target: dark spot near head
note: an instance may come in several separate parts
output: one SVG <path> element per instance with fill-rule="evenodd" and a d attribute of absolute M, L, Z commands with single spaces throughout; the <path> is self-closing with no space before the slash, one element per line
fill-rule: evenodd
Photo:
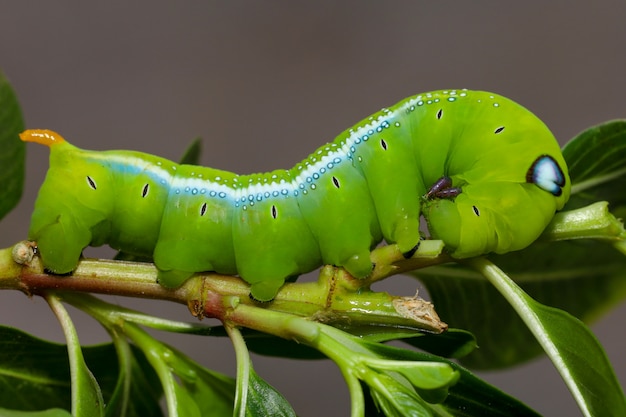
<path fill-rule="evenodd" d="M 385 150 L 387 150 L 387 144 L 384 139 L 381 139 L 380 143 L 381 143 L 382 148 Z"/>
<path fill-rule="evenodd" d="M 86 177 L 89 186 L 94 190 L 98 189 L 97 188 L 97 186 L 94 180 L 89 176 Z"/>
<path fill-rule="evenodd" d="M 478 208 L 476 206 L 472 206 L 473 212 L 474 210 L 475 215 L 479 217 L 480 216 L 480 212 Z"/>
<path fill-rule="evenodd" d="M 338 179 L 334 176 L 333 175 L 332 180 L 336 188 L 340 188 L 340 184 Z"/>
<path fill-rule="evenodd" d="M 205 203 L 207 202 L 203 203 L 201 207 L 200 216 L 204 216 L 206 212 L 207 208 L 207 203 Z"/>
<path fill-rule="evenodd" d="M 505 128 L 504 126 L 501 126 L 497 128 L 494 132 L 496 134 L 498 134 L 502 132 Z"/>
<path fill-rule="evenodd" d="M 272 205 L 271 212 L 272 217 L 275 219 L 277 218 L 277 210 L 275 205 Z"/>
<path fill-rule="evenodd" d="M 442 109 L 439 109 L 436 116 L 437 116 L 437 119 L 441 119 L 443 111 Z"/>
<path fill-rule="evenodd" d="M 142 190 L 142 198 L 144 198 L 148 195 L 149 189 L 149 184 L 145 184 Z"/>

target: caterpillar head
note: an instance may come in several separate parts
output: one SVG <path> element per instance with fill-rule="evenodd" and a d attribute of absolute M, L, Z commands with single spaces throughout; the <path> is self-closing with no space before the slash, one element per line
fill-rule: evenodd
<path fill-rule="evenodd" d="M 425 202 L 422 209 L 432 237 L 443 240 L 450 253 L 457 258 L 464 258 L 482 255 L 490 252 L 503 253 L 523 249 L 537 239 L 550 221 L 555 211 L 561 209 L 569 197 L 570 183 L 565 164 L 560 155 L 556 158 L 548 155 L 542 155 L 533 161 L 526 173 L 525 181 L 494 181 L 470 183 L 459 185 L 460 193 L 452 198 L 432 198 Z"/>
<path fill-rule="evenodd" d="M 107 220 L 112 204 L 112 199 L 103 199 L 94 192 L 107 186 L 106 167 L 79 157 L 82 151 L 65 141 L 60 135 L 48 130 L 28 130 L 20 134 L 20 138 L 24 141 L 40 143 L 50 147 L 50 167 L 36 201 L 29 232 L 29 238 L 36 241 L 44 265 L 53 273 L 61 274 L 70 272 L 75 268 L 83 248 L 90 244 L 97 245 L 103 244 L 92 239 L 92 235 L 105 236 L 101 231 L 107 228 Z M 84 189 L 85 192 L 76 192 Z"/>

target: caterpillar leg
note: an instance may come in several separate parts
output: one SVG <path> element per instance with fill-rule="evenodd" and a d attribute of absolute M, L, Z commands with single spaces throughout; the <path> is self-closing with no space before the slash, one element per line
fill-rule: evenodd
<path fill-rule="evenodd" d="M 30 234 L 32 240 L 36 241 L 39 254 L 46 269 L 55 274 L 64 274 L 72 272 L 76 267 L 83 249 L 90 243 L 91 235 L 88 231 L 80 227 L 72 220 L 64 222 L 60 217 L 55 223 L 47 225 L 36 232 Z"/>
<path fill-rule="evenodd" d="M 250 296 L 253 300 L 261 302 L 268 302 L 272 301 L 285 281 L 277 279 L 278 280 L 269 280 L 258 282 L 251 284 L 250 292 Z"/>
<path fill-rule="evenodd" d="M 343 263 L 344 269 L 354 277 L 359 279 L 363 279 L 367 277 L 372 273 L 374 265 L 371 261 L 370 256 L 370 252 L 368 251 L 353 256 Z"/>
<path fill-rule="evenodd" d="M 271 301 L 288 278 L 313 270 L 321 264 L 321 257 L 315 238 L 302 218 L 296 199 L 287 195 L 274 199 L 265 198 L 248 205 L 240 205 L 235 211 L 232 227 L 232 237 L 238 275 L 251 285 L 251 297 L 257 301 L 266 302 Z"/>
<path fill-rule="evenodd" d="M 418 249 L 420 245 L 420 242 L 418 242 L 413 248 L 406 252 L 402 252 L 403 257 L 406 259 L 408 259 L 412 257 Z"/>
<path fill-rule="evenodd" d="M 159 270 L 157 276 L 157 282 L 161 285 L 168 288 L 176 288 L 183 284 L 184 282 L 194 274 L 194 272 L 183 271 L 179 270 L 171 270 L 165 271 Z"/>
<path fill-rule="evenodd" d="M 411 135 L 410 124 L 398 123 L 394 129 L 398 136 L 391 135 L 384 127 L 378 136 L 369 139 L 380 146 L 359 147 L 354 158 L 360 160 L 360 167 L 366 179 L 368 191 L 375 207 L 375 211 L 382 234 L 386 242 L 390 244 L 396 243 L 402 253 L 409 253 L 418 243 L 420 239 L 419 225 L 421 198 L 425 191 L 421 173 L 418 169 L 410 139 Z"/>
<path fill-rule="evenodd" d="M 412 256 L 419 244 L 420 239 L 419 228 L 420 226 L 419 217 L 414 218 L 408 218 L 402 219 L 396 223 L 394 232 L 393 233 L 393 240 L 397 244 L 399 249 L 406 258 L 406 254 L 411 253 L 408 257 Z"/>

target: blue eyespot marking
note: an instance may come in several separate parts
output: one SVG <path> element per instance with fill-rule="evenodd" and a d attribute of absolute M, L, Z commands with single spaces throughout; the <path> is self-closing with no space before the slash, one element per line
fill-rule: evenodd
<path fill-rule="evenodd" d="M 550 155 L 542 155 L 535 160 L 529 169 L 526 176 L 527 182 L 536 184 L 540 188 L 549 192 L 555 196 L 560 196 L 562 193 L 562 188 L 565 184 L 565 177 L 557 162 Z"/>

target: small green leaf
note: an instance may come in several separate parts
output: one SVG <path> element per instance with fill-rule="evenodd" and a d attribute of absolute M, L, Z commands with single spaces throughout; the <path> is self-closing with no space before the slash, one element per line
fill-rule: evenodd
<path fill-rule="evenodd" d="M 439 403 L 444 401 L 448 395 L 449 388 L 456 383 L 460 375 L 459 371 L 448 364 L 440 362 L 395 361 L 395 360 L 374 359 L 364 360 L 369 368 L 379 371 L 387 371 L 401 374 L 408 380 L 420 397 L 430 403 Z M 370 378 L 364 377 L 365 381 L 371 386 Z"/>
<path fill-rule="evenodd" d="M 170 347 L 172 354 L 169 364 L 172 370 L 178 377 L 182 387 L 197 406 L 201 416 L 211 415 L 214 416 L 232 416 L 233 412 L 233 405 L 235 397 L 235 383 L 234 379 L 202 367 L 181 352 Z"/>
<path fill-rule="evenodd" d="M 248 385 L 248 391 L 246 407 L 246 416 L 253 417 L 280 416 L 289 417 L 295 417 L 296 415 L 293 409 L 287 400 L 277 391 L 270 385 L 257 375 L 253 369 L 250 369 Z"/>
<path fill-rule="evenodd" d="M 431 362 L 422 363 L 418 366 L 406 366 L 406 362 L 401 366 L 396 366 L 392 369 L 400 373 L 408 379 L 414 387 L 423 390 L 437 390 L 449 387 L 455 384 L 459 377 L 459 372 L 447 364 Z"/>
<path fill-rule="evenodd" d="M 400 383 L 396 379 L 384 374 L 378 374 L 367 380 L 370 391 L 370 395 L 379 409 L 383 412 L 385 416 L 396 416 L 400 417 L 407 416 L 420 416 L 429 417 L 433 416 L 430 409 L 416 393 L 415 391 Z"/>
<path fill-rule="evenodd" d="M 195 165 L 199 165 L 201 155 L 202 151 L 202 139 L 199 137 L 194 139 L 184 153 L 179 162 L 181 164 Z"/>
<path fill-rule="evenodd" d="M 24 130 L 24 124 L 19 104 L 15 94 L 4 74 L 0 71 L 0 165 L 2 169 L 0 173 L 0 219 L 4 217 L 19 201 L 21 197 L 24 181 L 25 149 L 25 143 L 19 139 L 18 134 Z"/>
<path fill-rule="evenodd" d="M 155 339 L 149 334 L 132 323 L 125 323 L 123 327 L 124 332 L 146 356 L 147 360 L 157 373 L 164 390 L 170 416 L 190 417 L 207 415 L 222 416 L 229 416 L 233 415 L 234 383 L 232 379 L 202 367 L 181 352 Z"/>
<path fill-rule="evenodd" d="M 437 362 L 448 364 L 451 369 L 458 373 L 458 380 L 451 379 L 450 382 L 455 384 L 447 388 L 448 394 L 442 403 L 435 406 L 429 406 L 433 415 L 468 417 L 480 417 L 484 416 L 497 417 L 517 416 L 522 417 L 535 417 L 539 415 L 524 404 L 475 376 L 471 372 L 455 363 L 431 354 L 393 347 L 376 343 L 363 342 L 362 345 L 383 359 L 402 361 Z M 442 397 L 436 398 L 429 398 L 427 393 L 419 392 L 426 395 L 424 399 L 441 401 Z M 453 374 L 446 370 L 446 374 L 452 376 Z M 436 391 L 431 394 L 437 395 Z"/>
<path fill-rule="evenodd" d="M 101 386 L 106 403 L 105 413 L 107 417 L 123 416 L 128 417 L 153 416 L 157 417 L 163 415 L 159 402 L 163 392 L 156 373 L 148 363 L 143 353 L 127 342 L 125 338 L 114 335 L 115 349 L 113 353 L 113 345 L 106 345 L 107 349 L 83 348 L 86 361 Z M 120 369 L 117 380 L 113 380 L 112 369 Z M 118 361 L 112 363 L 111 358 L 115 359 L 116 352 Z M 106 357 L 101 353 L 107 353 Z"/>

